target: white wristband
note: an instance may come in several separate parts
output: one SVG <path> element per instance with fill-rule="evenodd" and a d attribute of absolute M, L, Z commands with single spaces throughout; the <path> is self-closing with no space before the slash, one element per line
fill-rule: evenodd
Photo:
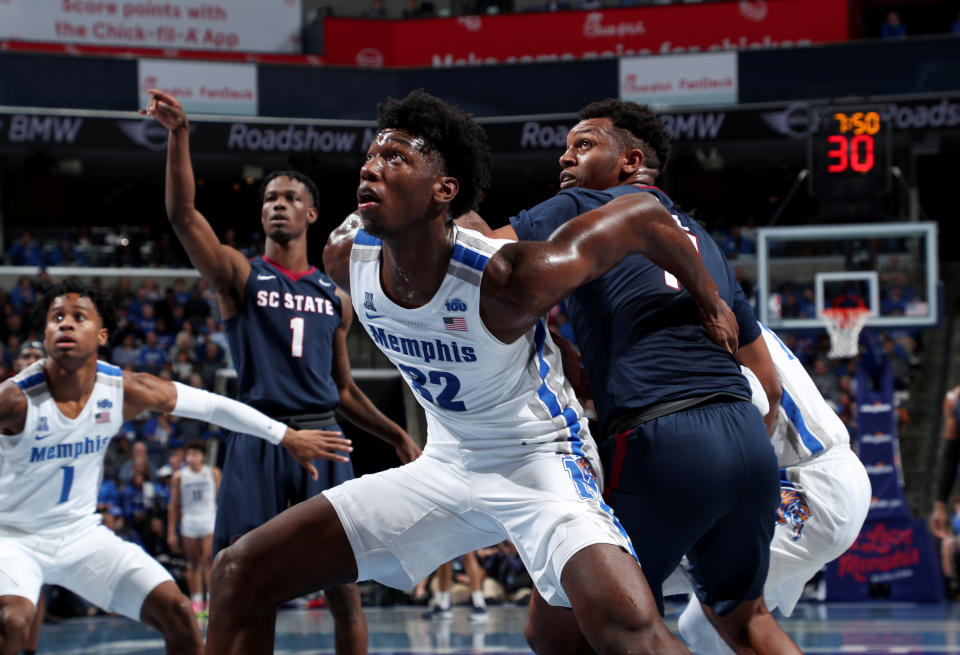
<path fill-rule="evenodd" d="M 173 382 L 178 394 L 176 404 L 171 414 L 178 416 L 206 421 L 239 433 L 244 433 L 256 436 L 276 445 L 280 444 L 285 434 L 287 426 L 240 402 L 177 382 Z"/>

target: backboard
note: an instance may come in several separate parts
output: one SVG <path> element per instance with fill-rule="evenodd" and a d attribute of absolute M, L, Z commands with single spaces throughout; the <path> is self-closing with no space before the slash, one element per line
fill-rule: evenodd
<path fill-rule="evenodd" d="M 863 306 L 870 310 L 866 328 L 910 328 L 931 327 L 939 321 L 937 225 L 931 222 L 910 222 L 761 228 L 758 232 L 757 254 L 758 276 L 758 316 L 763 323 L 775 329 L 819 329 L 823 327 L 822 310 L 827 307 Z"/>

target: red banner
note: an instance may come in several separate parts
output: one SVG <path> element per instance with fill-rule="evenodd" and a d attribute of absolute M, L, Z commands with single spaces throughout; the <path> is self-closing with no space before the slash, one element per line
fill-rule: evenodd
<path fill-rule="evenodd" d="M 506 15 L 391 21 L 339 18 L 325 18 L 325 62 L 375 67 L 388 66 L 442 67 L 507 63 L 547 62 L 651 54 L 803 46 L 815 43 L 843 41 L 849 39 L 849 18 L 846 0 L 745 0 L 691 5 L 679 5 L 585 11 L 543 12 Z"/>

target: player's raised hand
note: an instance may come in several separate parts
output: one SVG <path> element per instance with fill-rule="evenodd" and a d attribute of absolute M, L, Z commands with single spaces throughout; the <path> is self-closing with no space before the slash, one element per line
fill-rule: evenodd
<path fill-rule="evenodd" d="M 317 458 L 343 462 L 349 461 L 349 456 L 340 453 L 349 453 L 353 450 L 351 441 L 343 437 L 342 433 L 338 431 L 314 430 L 295 430 L 289 427 L 280 443 L 310 474 L 314 480 L 318 479 L 318 473 L 311 460 Z"/>
<path fill-rule="evenodd" d="M 710 312 L 699 306 L 701 320 L 709 338 L 715 343 L 732 353 L 736 352 L 738 348 L 738 325 L 734 314 L 728 305 L 721 299 L 717 298 L 715 305 Z"/>
<path fill-rule="evenodd" d="M 170 131 L 187 126 L 188 121 L 183 107 L 172 95 L 157 89 L 149 89 L 150 99 L 146 108 L 139 110 L 140 115 L 150 116 L 154 118 Z"/>

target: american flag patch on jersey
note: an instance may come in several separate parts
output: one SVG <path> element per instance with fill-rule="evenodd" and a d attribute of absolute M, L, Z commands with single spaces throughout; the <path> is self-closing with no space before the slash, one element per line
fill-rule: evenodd
<path fill-rule="evenodd" d="M 101 412 L 97 412 L 94 416 L 96 424 L 107 423 L 110 421 L 110 411 L 102 411 Z"/>
<path fill-rule="evenodd" d="M 465 318 L 457 316 L 459 317 L 443 317 L 443 321 L 445 329 L 449 330 L 466 331 L 467 329 Z"/>

